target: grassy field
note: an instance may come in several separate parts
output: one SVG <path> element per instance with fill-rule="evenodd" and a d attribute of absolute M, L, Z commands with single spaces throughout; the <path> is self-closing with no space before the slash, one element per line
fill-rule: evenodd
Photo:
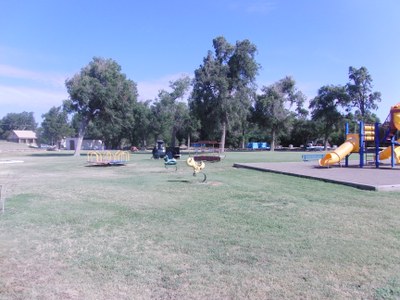
<path fill-rule="evenodd" d="M 399 194 L 395 192 L 370 192 L 333 184 L 289 176 L 232 168 L 233 162 L 280 161 L 299 161 L 302 153 L 228 153 L 223 161 L 206 165 L 207 182 L 199 183 L 185 164 L 185 156 L 178 163 L 178 171 L 164 168 L 163 161 L 150 159 L 150 154 L 133 154 L 128 165 L 117 167 L 88 167 L 84 155 L 76 159 L 67 152 L 2 152 L 0 161 L 13 160 L 24 162 L 0 164 L 0 182 L 5 210 L 0 216 L 0 299 L 400 299 L 400 205 Z"/>

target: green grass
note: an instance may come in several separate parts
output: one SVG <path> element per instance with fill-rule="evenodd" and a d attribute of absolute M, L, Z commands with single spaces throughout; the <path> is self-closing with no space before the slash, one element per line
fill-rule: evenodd
<path fill-rule="evenodd" d="M 0 218 L 0 299 L 278 299 L 282 298 L 333 299 L 399 299 L 400 262 L 400 206 L 397 192 L 378 193 L 307 179 L 233 168 L 234 162 L 277 161 L 300 161 L 301 153 L 256 152 L 252 153 L 228 153 L 223 162 L 206 164 L 207 183 L 199 183 L 185 163 L 183 157 L 178 164 L 178 171 L 164 168 L 162 160 L 151 160 L 149 154 L 133 154 L 128 165 L 121 167 L 87 167 L 85 155 L 78 158 L 67 155 L 0 153 L 0 159 L 20 159 L 25 163 L 0 165 L 0 183 L 3 187 L 2 195 L 5 200 L 5 211 Z"/>

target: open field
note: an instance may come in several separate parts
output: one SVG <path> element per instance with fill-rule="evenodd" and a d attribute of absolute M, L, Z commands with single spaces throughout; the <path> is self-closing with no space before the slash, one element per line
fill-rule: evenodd
<path fill-rule="evenodd" d="M 229 153 L 222 162 L 206 164 L 207 183 L 198 183 L 182 157 L 177 171 L 164 168 L 163 161 L 150 159 L 150 154 L 132 154 L 130 162 L 126 166 L 114 167 L 87 167 L 85 155 L 75 159 L 70 152 L 0 152 L 0 161 L 11 160 L 24 162 L 0 164 L 0 180 L 2 199 L 5 203 L 5 210 L 0 216 L 0 299 L 400 299 L 400 205 L 399 194 L 394 192 L 373 192 L 307 179 L 233 168 L 234 162 L 281 161 L 299 161 L 302 153 L 273 153 L 269 152 Z"/>

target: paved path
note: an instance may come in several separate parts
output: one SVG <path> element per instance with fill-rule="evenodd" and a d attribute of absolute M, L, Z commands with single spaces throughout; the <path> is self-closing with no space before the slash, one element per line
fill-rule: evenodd
<path fill-rule="evenodd" d="M 400 191 L 400 168 L 398 167 L 392 168 L 388 166 L 384 166 L 380 168 L 376 168 L 373 166 L 365 166 L 364 168 L 360 168 L 356 165 L 347 167 L 342 167 L 336 166 L 328 168 L 322 168 L 317 165 L 317 162 L 291 162 L 287 163 L 235 163 L 233 167 L 252 169 L 262 171 L 271 172 L 314 179 L 347 185 L 361 189 L 381 191 Z"/>

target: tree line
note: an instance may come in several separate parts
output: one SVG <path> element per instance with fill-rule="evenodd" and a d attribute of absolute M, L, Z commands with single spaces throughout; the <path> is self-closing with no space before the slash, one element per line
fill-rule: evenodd
<path fill-rule="evenodd" d="M 355 123 L 361 120 L 365 122 L 380 122 L 373 112 L 381 100 L 381 93 L 372 91 L 372 78 L 366 67 L 349 67 L 347 85 L 323 85 L 309 102 L 304 95 L 296 86 L 295 80 L 289 76 L 283 78 L 270 85 L 261 87 L 259 93 L 256 81 L 256 77 L 261 66 L 256 60 L 257 47 L 248 40 L 238 41 L 231 45 L 223 36 L 213 39 L 213 50 L 209 50 L 202 62 L 195 71 L 192 79 L 186 76 L 170 82 L 169 90 L 160 90 L 156 98 L 142 102 L 138 100 L 137 84 L 126 77 L 118 63 L 112 59 L 96 57 L 65 83 L 69 98 L 58 107 L 53 107 L 46 113 L 42 115 L 43 121 L 39 127 L 35 120 L 32 112 L 10 113 L 0 120 L 0 137 L 5 138 L 11 130 L 28 129 L 36 131 L 41 142 L 52 144 L 67 136 L 78 136 L 77 155 L 83 138 L 103 140 L 108 149 L 119 149 L 131 146 L 148 147 L 154 145 L 157 140 L 162 139 L 171 147 L 199 140 L 219 140 L 222 153 L 225 147 L 234 148 L 244 148 L 247 142 L 256 141 L 267 141 L 271 143 L 271 151 L 278 145 L 304 145 L 310 141 L 321 139 L 325 143 L 340 144 L 343 140 L 343 130 L 345 122 Z"/>

